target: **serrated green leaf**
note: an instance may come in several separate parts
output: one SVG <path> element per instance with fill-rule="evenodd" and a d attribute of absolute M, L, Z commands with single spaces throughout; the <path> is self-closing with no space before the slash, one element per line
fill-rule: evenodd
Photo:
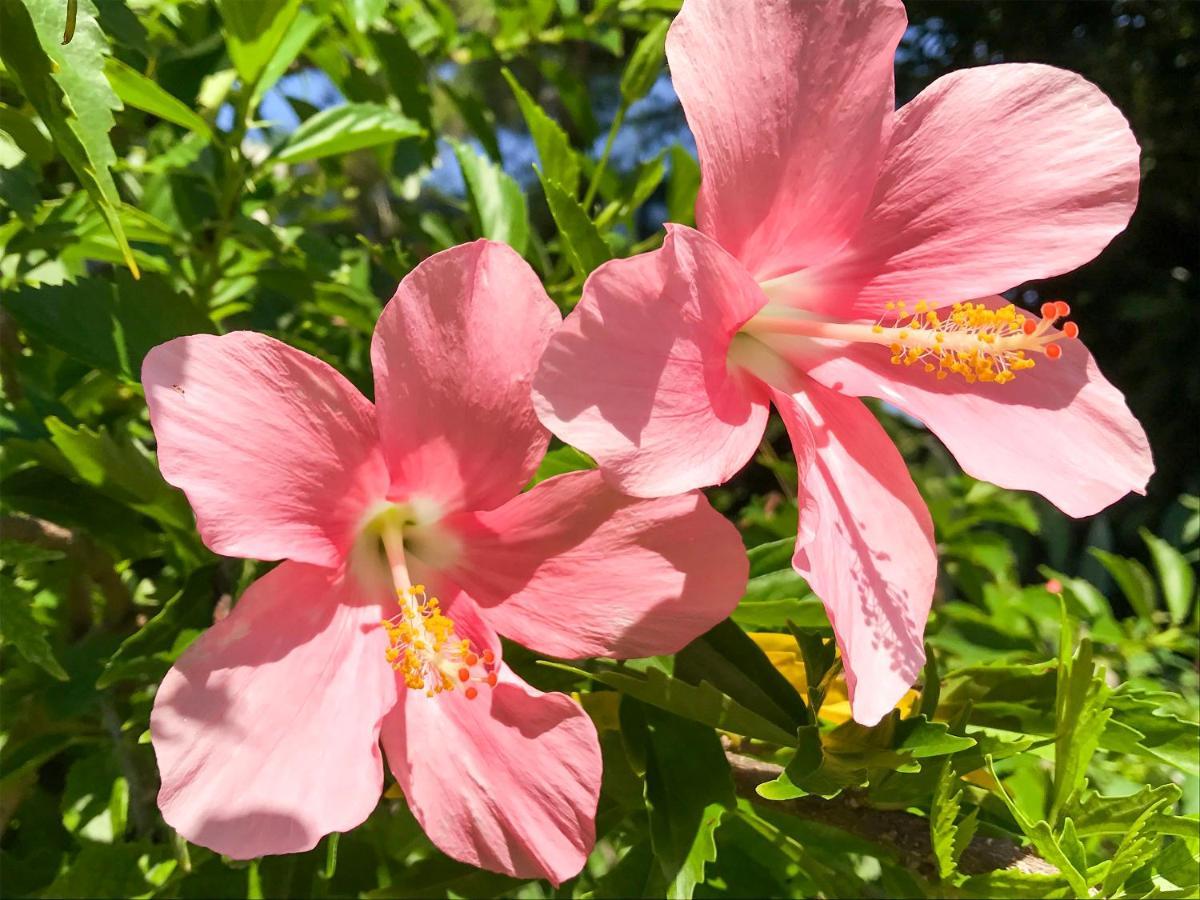
<path fill-rule="evenodd" d="M 1073 656 L 1067 657 L 1069 641 L 1065 636 L 1057 680 L 1054 783 L 1049 818 L 1051 825 L 1057 824 L 1061 814 L 1082 789 L 1088 766 L 1099 744 L 1107 722 L 1113 712 L 1104 706 L 1109 692 L 1101 673 L 1096 672 L 1093 662 L 1091 641 L 1086 638 L 1082 639 Z M 1068 634 L 1068 624 L 1064 615 L 1063 630 L 1064 636 Z"/>
<path fill-rule="evenodd" d="M 145 661 L 151 657 L 171 650 L 185 628 L 201 628 L 211 622 L 214 576 L 215 567 L 205 566 L 193 572 L 184 587 L 166 602 L 160 610 L 132 635 L 125 639 L 109 659 L 96 683 L 97 689 L 104 689 L 125 679 L 143 676 L 148 669 L 166 668 L 172 662 L 168 657 L 148 667 Z"/>
<path fill-rule="evenodd" d="M 4 643 L 14 646 L 27 661 L 40 667 L 59 681 L 69 681 L 69 676 L 55 657 L 46 636 L 47 630 L 32 614 L 32 595 L 8 579 L 3 577 L 0 581 L 0 638 Z"/>
<path fill-rule="evenodd" d="M 320 111 L 301 124 L 275 152 L 274 159 L 286 163 L 304 162 L 392 143 L 402 139 L 418 137 L 424 133 L 418 123 L 383 105 L 372 103 L 349 103 Z"/>
<path fill-rule="evenodd" d="M 1146 809 L 1160 802 L 1165 802 L 1167 808 L 1173 807 L 1181 795 L 1181 790 L 1175 783 L 1155 786 L 1144 786 L 1136 793 L 1113 797 L 1101 796 L 1098 792 L 1090 791 L 1079 797 L 1069 811 L 1078 832 L 1081 836 L 1109 834 L 1125 834 Z"/>
<path fill-rule="evenodd" d="M 543 662 L 545 665 L 597 681 L 645 703 L 715 728 L 777 744 L 791 744 L 794 738 L 789 732 L 723 694 L 708 681 L 695 685 L 670 676 L 658 668 L 650 668 L 642 675 L 627 669 L 604 668 L 590 672 L 560 663 Z"/>
<path fill-rule="evenodd" d="M 646 804 L 650 822 L 650 836 L 663 881 L 662 894 L 671 900 L 690 900 L 697 884 L 704 883 L 705 864 L 716 859 L 715 832 L 725 811 L 736 805 L 731 774 L 720 742 L 713 729 L 648 706 L 645 711 L 647 738 Z"/>
<path fill-rule="evenodd" d="M 548 179 L 556 183 L 566 195 L 574 199 L 579 186 L 580 168 L 578 159 L 565 132 L 537 103 L 516 80 L 506 67 L 502 73 L 515 97 L 538 153 L 541 170 Z"/>
<path fill-rule="evenodd" d="M 658 21 L 638 42 L 622 75 L 620 86 L 620 91 L 625 105 L 630 105 L 643 97 L 650 91 L 662 70 L 665 54 L 665 38 L 670 25 L 670 20 L 664 19 Z"/>
<path fill-rule="evenodd" d="M 587 276 L 597 267 L 611 258 L 611 252 L 595 224 L 576 200 L 546 174 L 539 171 L 547 202 L 555 221 L 565 249 L 577 273 L 582 276 Z"/>
<path fill-rule="evenodd" d="M 186 530 L 192 528 L 192 518 L 188 504 L 182 493 L 165 482 L 154 463 L 131 444 L 118 444 L 107 431 L 89 429 L 84 426 L 72 427 L 52 416 L 44 420 L 52 441 L 80 479 L 103 493 L 168 526 Z"/>
<path fill-rule="evenodd" d="M 1100 891 L 1100 896 L 1109 897 L 1114 896 L 1132 873 L 1154 858 L 1163 839 L 1149 828 L 1150 824 L 1164 809 L 1168 801 L 1164 797 L 1147 808 L 1132 824 L 1123 837 L 1108 865 Z"/>
<path fill-rule="evenodd" d="M 463 174 L 471 201 L 477 231 L 482 237 L 510 244 L 518 253 L 524 254 L 529 238 L 529 219 L 526 199 L 519 184 L 498 166 L 478 154 L 467 145 L 456 143 L 454 149 Z"/>
<path fill-rule="evenodd" d="M 1181 623 L 1187 620 L 1197 602 L 1195 576 L 1191 565 L 1181 553 L 1165 541 L 1143 528 L 1139 532 L 1151 553 L 1172 622 Z"/>
<path fill-rule="evenodd" d="M 952 765 L 947 761 L 942 767 L 932 800 L 929 819 L 932 849 L 938 865 L 939 878 L 949 880 L 956 876 L 958 861 L 961 857 L 958 839 L 958 824 L 962 795 L 961 783 Z"/>
<path fill-rule="evenodd" d="M 188 106 L 159 86 L 156 82 L 114 57 L 108 57 L 105 66 L 105 72 L 118 97 L 126 104 L 188 129 L 211 139 L 211 130 L 207 122 Z"/>
<path fill-rule="evenodd" d="M 74 38 L 66 45 L 61 44 L 63 7 L 59 0 L 5 0 L 0 3 L 0 58 L 48 129 L 57 151 L 72 169 L 116 241 L 122 257 L 135 279 L 140 273 L 118 214 L 121 201 L 110 170 L 117 160 L 109 136 L 114 125 L 113 112 L 121 103 L 103 73 L 109 46 L 97 22 L 93 0 L 81 0 Z"/>
<path fill-rule="evenodd" d="M 171 288 L 160 276 L 148 274 L 138 282 L 125 273 L 118 273 L 115 279 L 83 279 L 77 282 L 37 287 L 24 286 L 5 295 L 1 302 L 20 326 L 33 337 L 59 349 L 89 365 L 121 376 L 131 381 L 139 381 L 142 359 L 152 347 L 182 335 L 215 331 L 212 321 Z"/>

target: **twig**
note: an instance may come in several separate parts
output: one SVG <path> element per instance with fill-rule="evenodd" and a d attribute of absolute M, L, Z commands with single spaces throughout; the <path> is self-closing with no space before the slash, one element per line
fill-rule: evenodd
<path fill-rule="evenodd" d="M 899 810 L 883 810 L 865 805 L 858 793 L 847 791 L 831 799 L 811 796 L 782 801 L 767 800 L 756 792 L 757 785 L 776 779 L 782 771 L 780 766 L 751 757 L 727 751 L 726 755 L 731 767 L 738 795 L 755 803 L 833 827 L 887 848 L 907 867 L 930 878 L 936 871 L 928 819 Z M 1033 852 L 1009 840 L 976 835 L 963 853 L 958 867 L 964 874 L 971 875 L 1005 869 L 1030 874 L 1058 875 L 1058 869 Z"/>

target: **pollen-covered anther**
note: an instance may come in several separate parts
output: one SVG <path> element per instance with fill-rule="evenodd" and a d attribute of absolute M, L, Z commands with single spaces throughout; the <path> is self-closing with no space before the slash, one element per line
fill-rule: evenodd
<path fill-rule="evenodd" d="M 955 374 L 972 383 L 979 381 L 1004 384 L 1014 379 L 1018 373 L 1035 365 L 1034 354 L 1042 354 L 1052 360 L 1060 359 L 1063 352 L 1057 341 L 1078 337 L 1079 329 L 1074 322 L 1064 322 L 1060 331 L 1053 326 L 1071 312 L 1065 301 L 1052 301 L 1042 305 L 1040 322 L 1012 305 L 994 308 L 982 303 L 956 303 L 946 311 L 933 310 L 923 301 L 911 308 L 903 301 L 887 304 L 887 312 L 871 329 L 876 342 L 888 342 L 891 364 L 909 366 L 917 364 L 940 380 Z"/>
<path fill-rule="evenodd" d="M 380 622 L 389 639 L 385 655 L 392 668 L 401 673 L 408 689 L 423 691 L 428 697 L 462 688 L 467 700 L 478 696 L 477 684 L 496 685 L 495 658 L 491 650 L 476 652 L 470 640 L 461 638 L 456 632 L 454 622 L 442 613 L 438 599 L 427 595 L 423 585 L 414 585 L 404 590 L 397 590 L 399 613 Z"/>

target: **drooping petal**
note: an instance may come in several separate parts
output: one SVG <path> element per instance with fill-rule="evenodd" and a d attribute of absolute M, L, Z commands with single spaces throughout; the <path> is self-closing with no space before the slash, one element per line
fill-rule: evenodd
<path fill-rule="evenodd" d="M 393 674 L 385 659 L 386 639 L 379 626 L 380 607 L 363 596 L 352 581 L 323 568 L 285 561 L 249 587 L 230 615 L 197 639 L 169 672 L 156 693 L 150 729 L 162 782 L 158 803 L 166 821 L 188 840 L 238 859 L 310 850 L 323 835 L 356 827 L 373 811 L 382 789 L 382 763 L 378 745 L 382 718 L 395 702 Z"/>
<path fill-rule="evenodd" d="M 363 512 L 387 493 L 388 477 L 379 448 L 372 405 L 345 378 L 324 362 L 271 338 L 250 332 L 235 332 L 223 336 L 197 335 L 175 339 L 152 349 L 143 362 L 142 377 L 164 478 L 185 492 L 195 512 L 199 531 L 208 548 L 221 555 L 262 559 L 287 559 L 332 567 L 339 565 L 350 547 Z"/>
<path fill-rule="evenodd" d="M 1035 367 L 1022 371 L 1009 384 L 968 383 L 957 376 L 938 381 L 917 366 L 890 366 L 886 349 L 868 345 L 851 345 L 809 369 L 811 377 L 844 394 L 882 398 L 925 423 L 946 444 L 966 473 L 1006 488 L 1036 491 L 1071 516 L 1082 517 L 1098 512 L 1130 492 L 1143 493 L 1154 467 L 1146 434 L 1126 405 L 1122 394 L 1102 375 L 1093 357 L 1078 339 L 1059 340 L 1063 355 L 1055 361 L 1038 356 Z M 991 305 L 1003 304 L 1002 297 L 988 300 Z"/>
<path fill-rule="evenodd" d="M 809 381 L 802 390 L 790 395 L 776 391 L 773 396 L 797 451 L 797 459 L 812 458 L 806 475 L 801 471 L 801 488 L 807 502 L 803 514 L 813 520 L 803 529 L 792 563 L 825 605 L 841 650 L 855 721 L 873 726 L 896 705 L 915 681 L 924 662 L 923 633 L 932 598 L 936 573 L 936 555 L 931 518 L 896 447 L 860 400 L 844 397 Z"/>
<path fill-rule="evenodd" d="M 462 516 L 454 524 L 463 541 L 463 555 L 449 576 L 477 600 L 489 624 L 503 634 L 541 653 L 568 658 L 595 656 L 638 657 L 672 653 L 728 616 L 744 592 L 749 565 L 737 529 L 714 509 L 699 491 L 662 499 L 633 499 L 606 485 L 598 471 L 569 473 L 545 481 L 494 511 Z"/>
<path fill-rule="evenodd" d="M 847 317 L 874 317 L 888 300 L 926 300 L 935 306 L 1001 292 L 1023 282 L 1067 272 L 1092 259 L 1124 228 L 1137 202 L 1139 179 L 1139 147 L 1124 117 L 1099 89 L 1074 73 L 1044 65 L 1003 63 L 945 74 L 899 112 L 872 204 L 851 244 L 827 263 L 783 279 L 771 294 L 783 300 L 789 295 L 806 307 Z"/>
<path fill-rule="evenodd" d="M 514 496 L 530 478 L 545 450 L 549 437 L 534 415 L 530 400 L 530 380 L 547 341 L 561 318 L 532 269 L 507 245 L 481 240 L 430 256 L 405 277 L 379 319 L 371 347 L 380 435 L 391 473 L 393 499 L 427 495 L 449 510 L 490 508 Z"/>
<path fill-rule="evenodd" d="M 432 841 L 449 856 L 472 865 L 522 878 L 546 878 L 556 885 L 578 873 L 592 848 L 602 766 L 597 735 L 591 720 L 579 705 L 563 694 L 544 694 L 530 687 L 501 663 L 496 687 L 481 689 L 473 700 L 460 689 L 431 696 L 409 689 L 385 720 L 382 738 L 389 764 L 415 817 Z M 472 601 L 460 592 L 447 612 L 477 645 L 499 651 L 498 642 L 473 612 L 465 609 Z"/>
<path fill-rule="evenodd" d="M 770 407 L 762 388 L 727 369 L 727 356 L 734 334 L 766 301 L 741 266 L 712 240 L 689 228 L 671 227 L 661 250 L 601 265 L 587 281 L 581 301 L 549 343 L 534 383 L 534 403 L 543 422 L 561 438 L 593 456 L 612 483 L 626 493 L 644 497 L 667 496 L 726 481 L 749 460 L 760 441 Z"/>
<path fill-rule="evenodd" d="M 793 0 L 762 0 L 748 13 L 744 4 L 727 0 L 687 0 L 668 33 L 667 50 L 672 78 L 698 146 L 703 178 L 696 211 L 700 228 L 723 245 L 760 280 L 818 262 L 849 240 L 868 205 L 886 146 L 894 109 L 893 54 L 907 22 L 900 2 L 797 2 Z"/>

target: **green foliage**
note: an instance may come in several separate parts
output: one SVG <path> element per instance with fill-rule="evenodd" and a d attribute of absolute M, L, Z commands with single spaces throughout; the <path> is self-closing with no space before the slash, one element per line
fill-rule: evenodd
<path fill-rule="evenodd" d="M 558 888 L 481 871 L 443 856 L 426 838 L 393 784 L 365 824 L 293 857 L 237 862 L 185 842 L 160 819 L 149 720 L 156 685 L 187 646 L 229 608 L 267 565 L 216 558 L 200 543 L 186 499 L 160 476 L 139 376 L 151 347 L 185 334 L 256 329 L 323 358 L 369 393 L 371 330 L 398 281 L 429 254 L 482 236 L 510 243 L 531 263 L 565 313 L 596 266 L 658 247 L 664 221 L 693 224 L 700 175 L 680 112 L 663 89 L 665 32 L 679 0 L 79 0 L 68 44 L 66 0 L 0 0 L 0 638 L 0 857 L 5 895 L 181 897 L 682 897 L 803 896 L 1196 897 L 1200 891 L 1200 745 L 1195 564 L 1200 560 L 1200 518 L 1189 424 L 1176 407 L 1197 395 L 1188 328 L 1162 327 L 1196 311 L 1191 258 L 1169 256 L 1170 235 L 1194 236 L 1186 199 L 1188 105 L 1200 93 L 1190 44 L 1200 22 L 1188 4 L 907 5 L 913 28 L 896 71 L 900 98 L 948 70 L 1001 54 L 1075 67 L 1115 96 L 1143 143 L 1146 177 L 1139 215 L 1105 260 L 1037 289 L 1072 298 L 1098 360 L 1149 425 L 1160 469 L 1150 494 L 1077 525 L 1040 500 L 969 479 L 923 428 L 880 409 L 933 515 L 941 562 L 922 682 L 873 729 L 849 721 L 845 676 L 823 605 L 793 568 L 798 478 L 782 429 L 772 424 L 755 464 L 709 497 L 739 527 L 750 558 L 750 582 L 732 617 L 671 657 L 561 664 L 509 646 L 505 658 L 537 688 L 576 693 L 597 726 L 605 765 L 595 850 L 581 874 Z M 531 482 L 594 467 L 579 450 L 555 445 Z M 1040 857 L 1033 871 L 994 862 L 981 846 Z"/>

